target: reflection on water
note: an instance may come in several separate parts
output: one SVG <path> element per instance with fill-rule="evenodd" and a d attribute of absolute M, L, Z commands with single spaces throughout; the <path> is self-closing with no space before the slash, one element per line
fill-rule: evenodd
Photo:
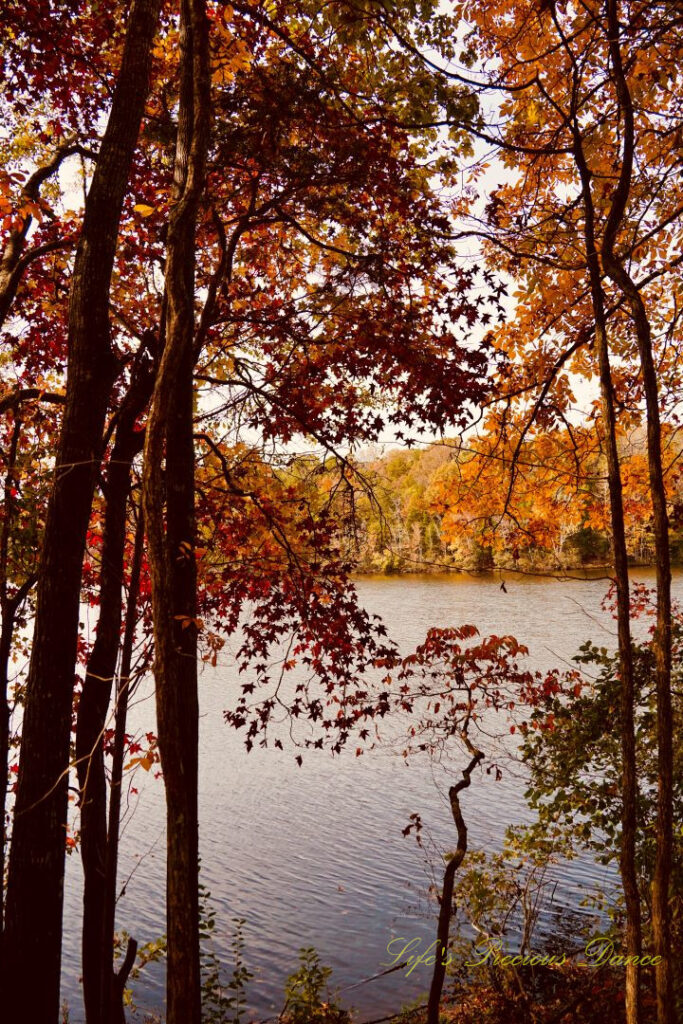
<path fill-rule="evenodd" d="M 257 974 L 250 987 L 250 1008 L 262 1019 L 280 1010 L 284 978 L 295 968 L 298 948 L 312 944 L 334 971 L 334 980 L 365 1019 L 382 1016 L 424 992 L 430 978 L 425 966 L 406 978 L 402 972 L 350 989 L 356 983 L 380 972 L 388 961 L 387 944 L 398 936 L 433 941 L 434 908 L 425 896 L 436 863 L 401 833 L 411 814 L 417 812 L 440 851 L 455 843 L 446 793 L 459 763 L 438 767 L 416 762 L 407 765 L 390 749 L 372 751 L 357 759 L 352 748 L 340 757 L 311 752 L 299 769 L 290 753 L 271 749 L 245 753 L 241 737 L 225 725 L 220 714 L 239 684 L 234 672 L 205 668 L 201 677 L 201 769 L 200 792 L 202 876 L 217 908 L 216 950 L 230 970 L 231 918 L 245 917 L 246 963 Z M 567 662 L 587 638 L 612 649 L 616 643 L 614 624 L 600 606 L 607 587 L 605 580 L 558 580 L 506 577 L 507 593 L 501 590 L 499 577 L 455 577 L 364 578 L 357 585 L 362 602 L 369 611 L 380 614 L 404 652 L 422 640 L 428 627 L 474 623 L 482 633 L 512 634 L 530 648 L 530 666 L 542 669 Z M 138 772 L 139 798 L 132 794 L 122 845 L 120 880 L 126 891 L 119 901 L 117 925 L 133 934 L 141 944 L 164 934 L 164 845 L 162 784 Z M 497 848 L 507 824 L 529 820 L 519 771 L 510 768 L 499 783 L 481 771 L 461 799 L 473 847 Z M 63 996 L 70 1003 L 72 1022 L 81 1020 L 79 949 L 81 867 L 76 854 L 67 863 Z M 556 907 L 577 906 L 583 886 L 609 886 L 614 874 L 584 858 L 557 871 Z M 157 964 L 135 983 L 134 1000 L 143 1009 L 163 1009 L 163 969 Z M 131 714 L 135 728 L 155 728 L 150 690 L 140 696 Z M 676 575 L 673 592 L 683 598 L 683 575 Z M 645 571 L 636 578 L 653 579 Z"/>

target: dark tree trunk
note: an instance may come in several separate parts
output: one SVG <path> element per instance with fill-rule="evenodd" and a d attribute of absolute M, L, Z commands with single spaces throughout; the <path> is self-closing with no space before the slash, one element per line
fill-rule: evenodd
<path fill-rule="evenodd" d="M 634 717 L 635 688 L 630 621 L 629 579 L 624 520 L 621 474 L 617 446 L 614 396 L 607 339 L 604 327 L 596 323 L 595 335 L 599 361 L 603 420 L 604 426 L 617 598 L 617 621 L 620 673 L 620 722 L 622 761 L 622 825 L 620 867 L 626 907 L 626 947 L 628 956 L 640 956 L 642 949 L 641 913 L 635 853 L 637 829 L 637 797 L 638 793 Z M 640 1018 L 640 971 L 636 962 L 626 966 L 626 1008 L 627 1024 L 636 1024 Z"/>
<path fill-rule="evenodd" d="M 198 906 L 198 815 L 197 810 L 198 730 L 196 588 L 194 501 L 193 375 L 195 234 L 198 206 L 203 189 L 210 120 L 210 86 L 207 27 L 204 0 L 183 0 L 181 7 L 181 91 L 175 173 L 176 202 L 170 214 L 166 271 L 167 318 L 165 344 L 146 430 L 143 505 L 147 533 L 154 624 L 156 693 L 159 748 L 166 789 L 167 813 L 167 915 L 168 953 L 167 976 L 167 1024 L 201 1024 Z M 165 476 L 161 471 L 165 453 Z"/>
<path fill-rule="evenodd" d="M 8 766 L 10 711 L 8 700 L 9 683 L 8 674 L 14 624 L 14 614 L 4 600 L 2 606 L 2 625 L 0 631 L 0 770 L 2 774 L 0 781 L 0 810 L 2 817 L 0 823 L 0 899 L 0 928 L 2 928 L 4 908 L 4 881 L 6 829 L 5 824 L 8 781 Z"/>
<path fill-rule="evenodd" d="M 604 291 L 595 238 L 595 223 L 589 171 L 581 143 L 579 128 L 575 128 L 575 158 L 581 179 L 585 226 L 585 237 L 589 279 L 595 326 L 595 345 L 598 358 L 607 468 L 617 599 L 617 618 L 620 673 L 620 725 L 622 760 L 622 830 L 620 856 L 620 868 L 626 908 L 626 949 L 628 957 L 640 957 L 642 950 L 641 912 L 635 853 L 637 828 L 637 776 L 634 715 L 635 691 L 630 619 L 629 575 L 625 531 L 621 474 L 617 443 L 615 399 L 610 362 Z M 640 1017 L 640 970 L 637 961 L 626 966 L 626 1024 L 638 1024 Z"/>
<path fill-rule="evenodd" d="M 17 608 L 23 599 L 21 591 L 13 595 L 9 595 L 9 553 L 11 528 L 15 517 L 14 486 L 17 481 L 15 476 L 17 451 L 22 425 L 21 418 L 17 415 L 14 422 L 7 458 L 7 465 L 4 483 L 4 506 L 0 531 L 0 744 L 0 769 L 2 776 L 0 783 L 1 802 L 0 809 L 0 930 L 2 926 L 3 912 L 5 854 L 5 822 L 8 779 L 8 762 L 10 717 L 9 694 L 9 666 Z"/>
<path fill-rule="evenodd" d="M 131 687 L 132 656 L 137 622 L 137 603 L 140 586 L 140 576 L 144 535 L 143 517 L 140 509 L 137 526 L 126 608 L 126 619 L 116 697 L 115 728 L 112 761 L 109 812 L 106 853 L 102 929 L 102 949 L 109 954 L 102 961 L 102 1024 L 123 1024 L 125 1017 L 123 1007 L 123 988 L 132 964 L 128 965 L 127 957 L 117 975 L 113 974 L 112 965 L 116 909 L 116 892 L 120 827 L 121 792 L 127 716 Z"/>
<path fill-rule="evenodd" d="M 660 959 L 655 969 L 658 1024 L 674 1024 L 673 961 L 671 946 L 669 893 L 673 851 L 673 719 L 671 689 L 672 638 L 671 627 L 671 574 L 669 530 L 661 449 L 661 433 L 657 374 L 654 364 L 650 322 L 641 294 L 622 262 L 615 254 L 616 227 L 606 231 L 602 254 L 603 268 L 620 290 L 628 305 L 636 332 L 646 404 L 649 478 L 653 516 L 657 593 L 657 623 L 655 635 L 658 758 L 657 839 L 656 858 L 652 892 L 652 919 L 655 953 Z M 629 198 L 635 147 L 635 136 L 633 106 L 622 62 L 617 0 L 607 0 L 611 60 L 620 113 L 623 121 L 623 148 L 621 173 L 612 205 L 623 214 Z"/>
<path fill-rule="evenodd" d="M 671 570 L 666 495 L 662 468 L 658 389 L 652 354 L 650 327 L 639 293 L 624 289 L 632 304 L 641 352 L 641 364 L 646 395 L 648 454 L 650 488 L 653 511 L 653 528 L 655 547 L 657 596 L 657 623 L 654 641 L 657 701 L 658 780 L 656 837 L 657 841 L 655 868 L 652 890 L 652 919 L 655 953 L 660 959 L 655 968 L 658 1024 L 674 1024 L 675 1012 L 673 998 L 673 961 L 670 930 L 670 888 L 673 842 L 673 719 L 671 685 L 672 646 L 671 619 Z M 622 277 L 615 273 L 615 280 Z"/>
<path fill-rule="evenodd" d="M 65 841 L 72 703 L 76 659 L 82 560 L 95 483 L 100 463 L 104 422 L 116 367 L 110 344 L 109 291 L 121 210 L 148 89 L 151 47 L 159 15 L 160 0 L 134 0 L 130 13 L 123 57 L 111 110 L 89 194 L 74 267 L 69 313 L 69 353 L 66 402 L 45 529 L 38 584 L 35 626 L 22 735 L 20 766 L 10 855 L 3 950 L 3 1003 L 8 1019 L 49 1023 L 58 1021 Z"/>
<path fill-rule="evenodd" d="M 451 809 L 458 836 L 456 851 L 446 866 L 440 904 L 434 966 L 428 1000 L 427 1015 L 427 1024 L 439 1024 L 440 1006 L 445 975 L 450 927 L 453 910 L 453 896 L 455 876 L 466 855 L 467 850 L 468 834 L 459 801 L 459 794 L 470 785 L 471 773 L 483 758 L 483 754 L 468 744 L 472 757 L 466 769 L 462 772 L 463 778 L 448 791 Z"/>
<path fill-rule="evenodd" d="M 99 614 L 96 639 L 88 663 L 78 710 L 76 738 L 77 773 L 81 795 L 81 856 L 84 873 L 82 952 L 84 1001 L 87 1024 L 101 1024 L 104 1014 L 102 982 L 111 969 L 112 949 L 103 945 L 104 923 L 105 869 L 107 838 L 107 800 L 103 742 L 113 680 L 119 655 L 126 532 L 126 514 L 131 481 L 133 459 L 142 450 L 143 433 L 135 429 L 137 417 L 144 409 L 151 395 L 153 376 L 149 365 L 140 364 L 120 412 L 114 444 L 108 464 L 99 593 Z"/>

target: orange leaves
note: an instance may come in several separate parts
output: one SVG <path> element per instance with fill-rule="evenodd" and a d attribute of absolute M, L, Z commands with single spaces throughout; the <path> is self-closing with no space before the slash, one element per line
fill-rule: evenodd
<path fill-rule="evenodd" d="M 489 548 L 495 565 L 517 563 L 522 556 L 527 560 L 569 562 L 577 555 L 567 546 L 580 531 L 589 529 L 608 536 L 610 527 L 604 459 L 599 434 L 588 425 L 526 429 L 526 418 L 502 417 L 491 413 L 480 436 L 470 438 L 449 462 L 440 467 L 430 481 L 423 500 L 427 508 L 441 517 L 441 538 L 463 556 L 474 543 Z M 649 527 L 651 508 L 643 432 L 635 430 L 620 433 L 627 528 L 631 549 L 636 547 Z M 675 500 L 677 480 L 674 474 L 669 481 L 670 499 Z"/>
<path fill-rule="evenodd" d="M 150 749 L 144 756 L 132 758 L 125 767 L 126 770 L 133 768 L 138 765 L 148 772 L 158 759 Z"/>
<path fill-rule="evenodd" d="M 500 140 L 496 155 L 512 171 L 486 207 L 488 229 L 484 249 L 491 266 L 502 267 L 514 277 L 515 314 L 497 334 L 496 342 L 515 360 L 500 388 L 520 403 L 538 395 L 546 380 L 551 386 L 546 398 L 566 413 L 577 404 L 552 378 L 554 363 L 589 378 L 596 371 L 589 346 L 593 330 L 593 311 L 586 279 L 590 245 L 586 238 L 587 200 L 582 188 L 577 145 L 586 166 L 596 251 L 602 252 L 605 230 L 617 180 L 624 169 L 623 116 L 615 81 L 603 5 L 538 4 L 533 0 L 512 5 L 505 0 L 465 0 L 459 7 L 472 28 L 470 37 L 477 75 L 485 78 L 493 95 L 502 81 L 506 90 L 486 130 Z M 671 259 L 683 246 L 680 213 L 683 195 L 680 173 L 680 138 L 657 127 L 680 119 L 674 100 L 681 90 L 680 38 L 675 18 L 655 14 L 655 7 L 644 5 L 637 18 L 623 22 L 619 39 L 633 111 L 634 162 L 629 174 L 628 202 L 616 230 L 615 248 L 625 254 L 633 280 L 644 281 L 641 291 L 650 315 L 664 334 L 676 326 L 682 286 L 680 268 Z M 632 326 L 616 288 L 603 278 L 610 319 L 610 346 L 632 374 L 617 371 L 617 396 L 625 406 L 641 400 L 632 370 L 638 354 Z M 658 357 L 666 362 L 681 343 L 662 344 Z M 664 389 L 676 390 L 671 378 L 660 369 Z M 579 351 L 568 360 L 566 353 L 570 347 Z M 656 55 L 651 42 L 657 36 Z"/>
<path fill-rule="evenodd" d="M 145 737 L 149 747 L 144 751 L 141 743 L 136 741 L 130 740 L 129 752 L 134 755 L 124 767 L 124 770 L 130 770 L 140 766 L 145 772 L 149 772 L 153 766 L 160 763 L 160 757 L 157 745 L 157 739 L 154 734 L 148 732 Z"/>
<path fill-rule="evenodd" d="M 14 192 L 15 188 L 20 190 L 26 176 L 20 173 L 10 173 L 0 168 L 0 227 L 5 231 L 20 231 L 24 229 L 27 221 L 33 220 L 40 223 L 44 220 L 46 205 L 38 198 L 34 198 L 20 191 L 17 196 Z"/>
<path fill-rule="evenodd" d="M 213 85 L 218 87 L 230 85 L 237 74 L 249 68 L 253 60 L 253 54 L 245 41 L 237 36 L 230 27 L 235 13 L 231 7 L 226 6 L 211 19 L 211 73 Z"/>
<path fill-rule="evenodd" d="M 186 629 L 193 625 L 199 633 L 203 630 L 204 626 L 203 620 L 200 618 L 195 618 L 180 614 L 173 616 L 175 620 L 179 621 L 181 625 L 181 629 L 185 630 Z"/>

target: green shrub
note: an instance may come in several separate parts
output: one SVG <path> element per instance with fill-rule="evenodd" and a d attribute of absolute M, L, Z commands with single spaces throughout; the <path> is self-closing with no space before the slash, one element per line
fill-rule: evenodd
<path fill-rule="evenodd" d="M 330 967 L 321 965 L 319 955 L 313 947 L 302 947 L 299 953 L 300 965 L 297 971 L 291 974 L 287 980 L 285 988 L 285 1004 L 280 1019 L 288 1024 L 313 1024 L 317 1022 L 328 1024 L 347 1024 L 350 1015 L 333 1001 L 329 993 L 327 983 L 332 972 Z"/>

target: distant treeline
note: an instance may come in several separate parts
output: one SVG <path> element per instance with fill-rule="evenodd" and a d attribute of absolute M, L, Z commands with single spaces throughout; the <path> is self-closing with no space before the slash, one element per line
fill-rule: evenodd
<path fill-rule="evenodd" d="M 345 476 L 342 487 L 334 473 L 315 474 L 342 525 L 343 551 L 361 573 L 425 572 L 459 568 L 483 571 L 494 568 L 563 569 L 609 564 L 611 547 L 609 506 L 604 461 L 599 438 L 591 428 L 565 427 L 522 436 L 491 430 L 475 440 L 444 440 L 420 449 L 405 449 L 367 455 L 353 463 L 358 476 Z M 650 495 L 642 429 L 635 428 L 620 438 L 628 550 L 634 564 L 648 565 L 653 559 Z M 675 430 L 666 434 L 667 477 L 673 558 L 683 562 L 683 476 L 680 465 L 681 443 Z"/>

